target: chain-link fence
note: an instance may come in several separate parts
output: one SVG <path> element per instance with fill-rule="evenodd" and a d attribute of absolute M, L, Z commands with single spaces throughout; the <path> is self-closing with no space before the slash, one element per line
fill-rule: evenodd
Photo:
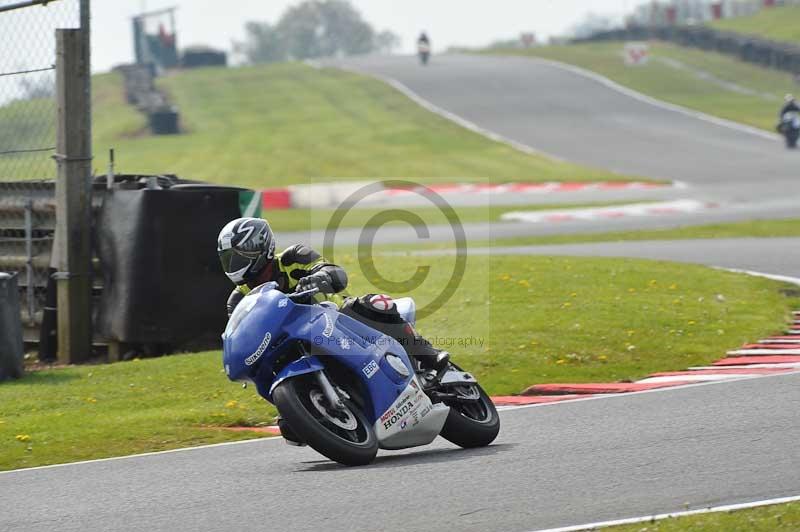
<path fill-rule="evenodd" d="M 56 74 L 56 29 L 81 28 L 81 0 L 22 1 L 18 0 L 0 0 L 0 272 L 17 273 L 26 341 L 37 341 L 46 300 L 55 225 L 55 182 L 57 167 L 55 160 L 57 121 Z"/>

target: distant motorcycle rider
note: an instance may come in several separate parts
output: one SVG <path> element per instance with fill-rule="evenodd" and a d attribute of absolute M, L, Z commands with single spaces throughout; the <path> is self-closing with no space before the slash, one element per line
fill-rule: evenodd
<path fill-rule="evenodd" d="M 800 105 L 792 94 L 787 94 L 785 98 L 785 103 L 780 111 L 779 116 L 782 119 L 785 114 L 789 112 L 800 112 Z"/>
<path fill-rule="evenodd" d="M 393 301 L 387 295 L 371 294 L 359 298 L 345 297 L 341 294 L 348 286 L 348 277 L 344 269 L 325 260 L 319 253 L 299 243 L 276 255 L 274 235 L 267 221 L 255 218 L 239 218 L 228 223 L 218 235 L 217 250 L 224 272 L 236 286 L 227 301 L 227 309 L 229 317 L 239 302 L 254 288 L 270 281 L 276 282 L 280 291 L 287 293 L 318 289 L 319 293 L 313 298 L 318 302 L 328 301 L 339 307 L 339 311 L 396 339 L 406 350 L 408 354 L 418 360 L 423 369 L 439 371 L 447 366 L 449 355 L 446 351 L 437 350 L 425 339 L 416 333 L 413 327 L 401 317 Z"/>
<path fill-rule="evenodd" d="M 430 47 L 430 40 L 426 33 L 426 32 L 423 31 L 420 35 L 417 41 L 417 43 L 418 47 L 422 47 L 425 46 Z"/>

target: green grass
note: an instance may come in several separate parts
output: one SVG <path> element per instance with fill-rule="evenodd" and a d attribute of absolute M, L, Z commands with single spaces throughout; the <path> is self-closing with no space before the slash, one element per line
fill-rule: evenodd
<path fill-rule="evenodd" d="M 265 215 L 274 231 L 307 231 L 327 228 L 333 217 L 340 209 L 288 209 L 267 212 Z M 626 202 L 605 202 L 585 204 L 566 204 L 501 206 L 493 205 L 469 207 L 453 207 L 453 211 L 462 223 L 499 221 L 502 214 L 518 210 L 537 211 L 555 209 L 567 209 L 593 207 L 602 207 L 622 204 L 626 205 L 643 202 L 628 201 Z M 381 215 L 387 213 L 386 208 L 354 208 L 343 218 L 339 228 L 355 228 L 378 227 L 383 225 L 387 218 Z M 418 216 L 427 226 L 449 223 L 447 215 L 436 207 L 399 207 L 403 212 Z M 385 225 L 394 225 L 405 224 L 405 222 L 394 221 Z M 396 221 L 396 216 L 390 218 Z"/>
<path fill-rule="evenodd" d="M 750 509 L 727 512 L 719 512 L 690 516 L 674 518 L 653 522 L 611 527 L 602 529 L 607 532 L 792 532 L 800 530 L 800 503 L 794 502 L 783 504 L 766 506 Z"/>
<path fill-rule="evenodd" d="M 121 78 L 114 74 L 99 76 L 95 82 L 94 132 L 97 167 L 103 172 L 108 148 L 116 147 L 119 172 L 176 173 L 186 178 L 259 188 L 289 184 L 369 177 L 406 178 L 428 182 L 475 181 L 573 181 L 624 179 L 619 175 L 525 154 L 464 129 L 421 108 L 400 93 L 379 81 L 332 69 L 316 70 L 298 63 L 228 69 L 203 69 L 181 72 L 159 80 L 180 108 L 185 135 L 155 137 L 146 134 L 145 120 L 123 101 Z"/>
<path fill-rule="evenodd" d="M 717 53 L 699 51 L 659 42 L 651 42 L 651 61 L 644 67 L 625 67 L 622 57 L 624 43 L 615 42 L 534 48 L 526 50 L 507 50 L 493 53 L 536 56 L 572 64 L 594 71 L 623 85 L 659 99 L 774 132 L 777 114 L 785 94 L 797 88 L 789 74 L 760 67 Z M 674 68 L 663 62 L 660 58 L 676 60 L 693 68 L 707 72 L 718 78 L 764 94 L 751 96 L 728 90 L 716 83 L 699 78 L 691 72 Z"/>
<path fill-rule="evenodd" d="M 704 364 L 722 356 L 727 349 L 778 331 L 785 325 L 790 310 L 797 307 L 798 299 L 786 295 L 780 283 L 688 265 L 631 260 L 491 256 L 468 258 L 467 270 L 451 301 L 420 323 L 420 331 L 454 354 L 454 359 L 475 373 L 491 394 L 513 394 L 534 383 L 604 381 L 639 378 L 651 372 Z M 232 433 L 215 427 L 270 423 L 274 410 L 248 390 L 226 381 L 217 352 L 35 372 L 21 381 L 0 384 L 0 470 L 256 437 L 252 434 Z M 381 275 L 396 283 L 408 278 L 419 266 L 431 266 L 428 279 L 412 292 L 422 309 L 436 296 L 451 277 L 454 258 L 415 258 L 377 257 L 376 266 Z M 352 294 L 386 290 L 386 286 L 362 271 L 354 255 L 333 257 L 351 272 Z M 391 293 L 402 296 L 407 290 L 394 288 Z"/>
<path fill-rule="evenodd" d="M 26 100 L 17 100 L 0 107 L 0 152 L 47 149 L 55 147 L 56 139 L 55 125 L 56 111 L 54 100 L 41 98 Z M 53 151 L 43 151 L 0 155 L 0 182 L 12 179 L 54 179 L 56 175 L 56 167 L 52 159 Z"/>
<path fill-rule="evenodd" d="M 759 238 L 786 237 L 800 237 L 800 219 L 788 220 L 757 220 L 731 223 L 681 227 L 672 229 L 597 233 L 569 234 L 504 238 L 487 241 L 470 241 L 470 247 L 491 246 L 542 245 L 626 241 L 663 240 L 738 238 L 748 237 Z M 420 246 L 437 249 L 452 247 L 452 243 L 447 242 Z"/>
<path fill-rule="evenodd" d="M 718 29 L 756 36 L 779 41 L 800 42 L 800 6 L 783 6 L 769 9 L 764 9 L 752 16 L 730 18 L 713 22 L 711 26 Z"/>

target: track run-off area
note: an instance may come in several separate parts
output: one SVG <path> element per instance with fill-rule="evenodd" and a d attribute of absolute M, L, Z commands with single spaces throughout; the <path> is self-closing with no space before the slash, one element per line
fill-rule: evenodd
<path fill-rule="evenodd" d="M 276 440 L 262 440 L 76 464 L 0 473 L 1 530 L 228 530 L 232 528 L 306 531 L 397 530 L 530 531 L 800 495 L 798 440 L 800 433 L 800 374 L 788 374 L 503 410 L 501 435 L 492 447 L 463 451 L 442 440 L 427 448 L 380 454 L 372 467 L 346 469 L 321 458 L 313 450 L 291 448 Z M 658 192 L 660 201 L 691 199 L 720 206 L 714 209 L 648 218 L 597 219 L 545 225 L 521 222 L 464 225 L 468 240 L 540 234 L 638 229 L 797 215 L 799 157 L 786 151 L 772 136 L 647 101 L 573 69 L 538 60 L 484 56 L 442 56 L 424 70 L 410 57 L 365 58 L 335 65 L 393 81 L 436 108 L 528 148 L 568 160 L 629 174 L 687 183 L 688 187 Z M 535 253 L 642 257 L 690 262 L 799 277 L 798 240 L 733 239 L 705 244 L 699 241 L 488 249 L 487 253 Z M 378 231 L 379 241 L 412 243 L 419 240 L 414 229 L 392 226 Z M 304 240 L 319 246 L 323 232 L 278 235 L 282 241 Z M 357 242 L 359 231 L 340 230 L 336 242 Z M 432 228 L 431 240 L 451 238 L 450 228 Z"/>

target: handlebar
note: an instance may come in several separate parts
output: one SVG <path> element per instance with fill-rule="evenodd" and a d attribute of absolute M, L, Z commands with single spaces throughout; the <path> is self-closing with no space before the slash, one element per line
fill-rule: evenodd
<path fill-rule="evenodd" d="M 320 292 L 319 288 L 312 288 L 304 291 L 287 294 L 287 297 L 293 301 L 296 299 L 301 299 L 315 295 Z"/>

